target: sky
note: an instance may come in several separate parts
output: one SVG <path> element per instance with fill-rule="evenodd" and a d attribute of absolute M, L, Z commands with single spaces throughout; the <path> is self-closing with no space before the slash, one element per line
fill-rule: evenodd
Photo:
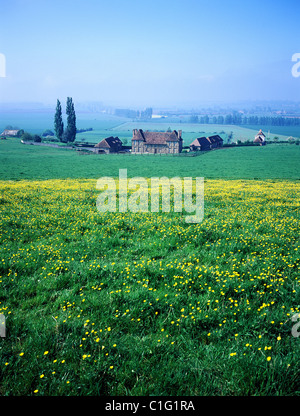
<path fill-rule="evenodd" d="M 300 101 L 300 78 L 295 70 L 292 56 L 300 51 L 300 33 L 299 28 L 300 0 L 151 0 L 0 0 L 1 21 L 0 32 L 0 103 L 13 102 L 40 102 L 52 105 L 57 99 L 65 100 L 68 95 L 76 102 L 88 102 L 99 101 L 109 105 L 130 108 L 142 106 L 150 107 L 196 106 L 208 102 L 216 102 L 285 100 Z"/>

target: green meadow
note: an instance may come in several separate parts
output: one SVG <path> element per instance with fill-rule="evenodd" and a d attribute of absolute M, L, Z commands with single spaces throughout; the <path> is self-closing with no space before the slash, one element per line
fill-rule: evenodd
<path fill-rule="evenodd" d="M 150 155 L 113 154 L 109 155 L 83 154 L 74 150 L 59 149 L 43 146 L 27 145 L 21 144 L 19 140 L 13 139 L 0 141 L 1 162 L 0 167 L 0 179 L 6 179 L 15 180 L 28 179 L 32 180 L 37 179 L 98 178 L 102 176 L 109 176 L 118 177 L 120 169 L 128 169 L 128 177 L 141 176 L 145 177 L 158 176 L 165 176 L 169 177 L 182 176 L 227 179 L 285 179 L 296 180 L 300 178 L 299 172 L 300 146 L 293 144 L 274 144 L 263 147 L 258 146 L 248 147 L 225 148 L 193 157 L 189 155 L 164 155 L 160 156 Z"/>
<path fill-rule="evenodd" d="M 5 396 L 253 396 L 299 396 L 300 245 L 299 221 L 300 207 L 300 146 L 289 144 L 268 145 L 264 147 L 226 148 L 196 156 L 116 155 L 84 155 L 71 150 L 21 144 L 17 139 L 0 140 L 0 288 L 0 312 L 6 318 L 6 338 L 0 338 L 0 395 Z M 204 177 L 204 220 L 192 225 L 185 221 L 186 212 L 130 213 L 99 213 L 96 204 L 100 192 L 96 187 L 97 179 L 103 176 L 118 177 L 120 168 L 128 170 L 128 177 Z"/>

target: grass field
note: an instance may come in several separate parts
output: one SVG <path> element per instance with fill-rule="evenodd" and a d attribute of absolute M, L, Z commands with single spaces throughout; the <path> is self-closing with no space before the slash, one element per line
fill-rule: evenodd
<path fill-rule="evenodd" d="M 177 175 L 181 176 L 232 179 L 279 179 L 296 180 L 300 179 L 299 167 L 300 153 L 300 146 L 292 145 L 270 145 L 263 147 L 251 147 L 225 148 L 195 157 L 181 156 L 129 155 L 120 154 L 116 155 L 82 155 L 75 151 L 36 146 L 24 145 L 15 139 L 0 141 L 0 179 L 9 179 L 13 180 L 28 179 L 97 178 L 103 176 L 119 177 L 119 169 L 128 169 L 128 177 L 138 176 L 149 177 L 155 175 L 173 177 Z"/>
<path fill-rule="evenodd" d="M 205 220 L 199 224 L 187 225 L 180 214 L 99 214 L 95 207 L 97 193 L 94 180 L 52 180 L 48 181 L 1 182 L 1 297 L 0 312 L 6 316 L 8 337 L 1 340 L 0 357 L 1 384 L 0 391 L 3 395 L 231 395 L 293 395 L 299 393 L 299 340 L 291 335 L 292 318 L 299 310 L 299 199 L 300 185 L 289 182 L 237 181 L 210 180 L 205 185 Z"/>
<path fill-rule="evenodd" d="M 300 148 L 295 145 L 277 145 L 219 150 L 196 157 L 173 157 L 126 155 L 78 155 L 75 151 L 22 145 L 15 139 L 0 141 L 0 239 L 0 311 L 6 318 L 7 337 L 0 339 L 0 395 L 85 396 L 111 395 L 206 396 L 298 396 L 300 392 L 299 377 L 299 339 L 293 331 L 300 314 L 300 242 L 299 224 L 300 196 Z M 119 168 L 128 168 L 128 177 L 139 176 L 205 176 L 205 205 L 204 220 L 198 224 L 187 224 L 182 213 L 98 213 L 96 206 L 97 195 L 96 180 L 103 175 L 117 177 Z"/>

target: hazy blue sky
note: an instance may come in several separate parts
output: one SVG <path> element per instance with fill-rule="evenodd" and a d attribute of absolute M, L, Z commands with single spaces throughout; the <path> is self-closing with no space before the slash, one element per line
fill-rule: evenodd
<path fill-rule="evenodd" d="M 17 101 L 37 101 L 53 104 L 57 98 L 73 97 L 74 101 L 102 101 L 107 104 L 125 106 L 147 106 L 194 105 L 207 101 L 258 100 L 300 100 L 300 79 L 292 76 L 292 55 L 300 52 L 300 0 L 294 0 L 183 0 L 139 0 L 0 0 L 1 25 L 0 30 L 0 52 L 6 57 L 6 78 L 0 78 L 0 102 Z"/>

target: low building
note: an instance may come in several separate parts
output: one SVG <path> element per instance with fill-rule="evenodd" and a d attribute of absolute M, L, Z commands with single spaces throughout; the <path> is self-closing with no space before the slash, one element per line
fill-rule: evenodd
<path fill-rule="evenodd" d="M 5 129 L 1 134 L 2 137 L 18 137 L 20 130 L 13 130 Z"/>
<path fill-rule="evenodd" d="M 212 135 L 214 136 L 205 137 L 201 137 L 194 140 L 190 145 L 190 150 L 193 151 L 206 151 L 219 148 L 223 146 L 223 139 L 218 135 Z"/>
<path fill-rule="evenodd" d="M 260 129 L 257 135 L 255 136 L 254 143 L 257 143 L 261 145 L 265 145 L 266 143 L 265 136 L 261 129 Z"/>
<path fill-rule="evenodd" d="M 147 131 L 145 132 L 141 129 L 133 129 L 132 146 L 132 153 L 138 154 L 145 153 L 170 154 L 181 153 L 182 149 L 182 132 L 180 129 L 178 132 L 175 130 L 171 132 L 151 132 Z"/>
<path fill-rule="evenodd" d="M 117 137 L 111 137 L 113 136 L 103 139 L 103 140 L 94 146 L 94 152 L 97 153 L 117 153 L 122 150 L 122 141 Z"/>

